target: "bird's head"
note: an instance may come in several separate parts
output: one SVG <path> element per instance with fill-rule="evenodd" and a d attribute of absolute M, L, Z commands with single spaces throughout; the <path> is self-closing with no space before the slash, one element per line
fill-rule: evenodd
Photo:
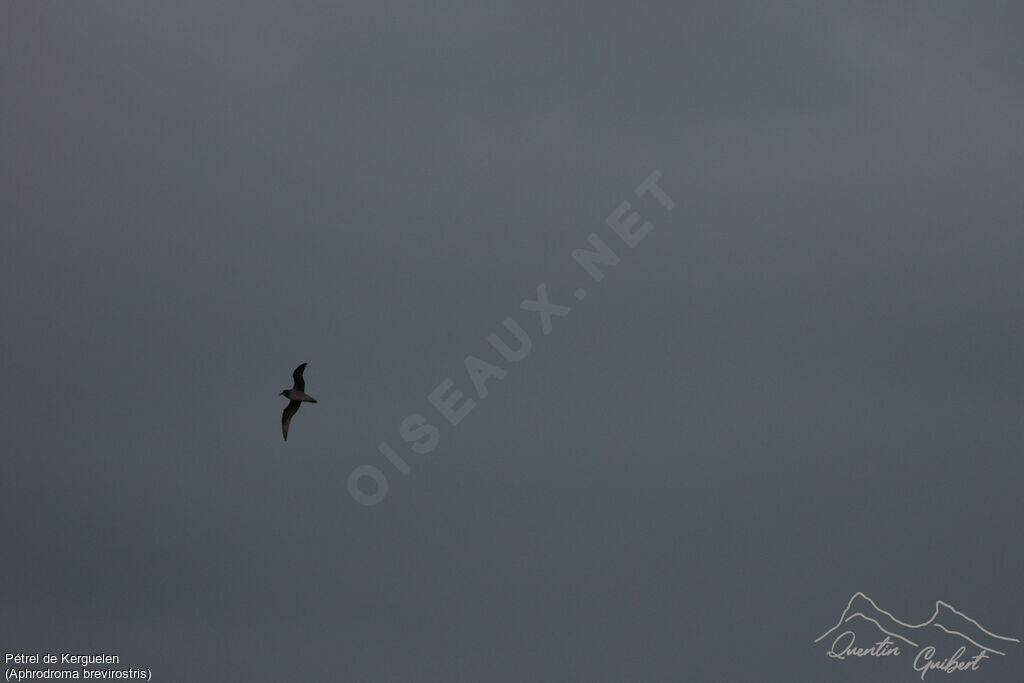
<path fill-rule="evenodd" d="M 282 390 L 279 395 L 282 396 L 287 396 L 287 390 Z"/>

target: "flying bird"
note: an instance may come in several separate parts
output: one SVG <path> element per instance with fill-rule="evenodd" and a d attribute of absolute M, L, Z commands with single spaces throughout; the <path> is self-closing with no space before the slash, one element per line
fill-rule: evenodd
<path fill-rule="evenodd" d="M 289 399 L 289 403 L 285 408 L 282 415 L 282 428 L 284 439 L 287 440 L 290 422 L 292 418 L 298 410 L 302 402 L 306 402 L 317 403 L 316 399 L 305 393 L 305 384 L 303 376 L 303 371 L 308 363 L 303 363 L 294 370 L 293 374 L 294 384 L 293 388 L 281 391 L 280 395 L 284 396 Z"/>

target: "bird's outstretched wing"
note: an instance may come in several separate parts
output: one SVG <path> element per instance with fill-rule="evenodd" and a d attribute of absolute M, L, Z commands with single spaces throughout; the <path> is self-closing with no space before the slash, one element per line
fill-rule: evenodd
<path fill-rule="evenodd" d="M 284 410 L 282 416 L 282 428 L 284 439 L 287 440 L 290 422 L 292 418 L 298 410 L 302 402 L 291 400 Z"/>
<path fill-rule="evenodd" d="M 303 372 L 307 364 L 308 363 L 303 363 L 295 369 L 293 373 L 294 384 L 294 388 L 300 391 L 304 391 L 305 387 Z"/>

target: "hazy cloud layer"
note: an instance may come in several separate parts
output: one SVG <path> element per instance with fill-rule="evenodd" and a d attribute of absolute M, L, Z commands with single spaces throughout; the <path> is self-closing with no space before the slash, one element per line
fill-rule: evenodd
<path fill-rule="evenodd" d="M 430 10 L 421 3 L 68 4 L 7 6 L 0 21 L 0 309 L 4 321 L 2 515 L 0 642 L 6 651 L 104 651 L 153 670 L 155 680 L 292 680 L 427 681 L 910 680 L 909 662 L 829 661 L 814 643 L 858 589 L 907 621 L 924 621 L 941 598 L 998 632 L 1024 638 L 1020 535 L 1024 398 L 1024 285 L 1021 180 L 1024 175 L 1024 10 L 1011 3 L 578 3 L 454 3 Z M 445 423 L 426 397 L 445 377 L 472 393 L 462 361 L 473 354 L 508 370 L 457 428 Z M 633 251 L 616 241 L 604 219 L 625 199 L 656 227 Z M 363 463 L 382 468 L 391 486 L 380 506 L 358 506 L 347 493 L 348 473 Z M 532 336 L 531 354 L 519 364 L 504 363 L 485 340 L 510 315 Z M 278 424 L 292 368 L 307 360 L 307 390 L 320 401 L 297 414 L 285 444 Z M 595 231 L 623 258 L 593 284 L 570 256 Z M 410 454 L 397 429 L 414 412 L 440 426 L 441 443 L 429 456 Z M 572 311 L 543 336 L 537 314 L 519 309 L 541 284 Z M 678 206 L 670 213 L 632 189 L 655 168 Z M 1024 657 L 1021 647 L 970 680 L 1012 680 Z M 413 470 L 402 477 L 376 450 L 382 440 L 401 451 Z"/>

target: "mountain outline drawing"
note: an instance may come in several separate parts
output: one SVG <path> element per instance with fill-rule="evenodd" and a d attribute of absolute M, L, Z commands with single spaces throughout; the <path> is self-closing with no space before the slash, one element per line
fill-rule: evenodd
<path fill-rule="evenodd" d="M 882 609 L 867 595 L 859 591 L 852 595 L 838 622 L 814 640 L 815 644 L 844 625 L 857 618 L 874 624 L 879 630 L 901 642 L 917 648 L 927 639 L 934 629 L 956 636 L 977 647 L 994 654 L 1005 656 L 1005 648 L 1008 643 L 1020 643 L 1020 639 L 1000 635 L 986 629 L 978 622 L 942 600 L 936 601 L 933 613 L 929 619 L 919 624 L 912 624 L 901 621 L 887 611 Z"/>

